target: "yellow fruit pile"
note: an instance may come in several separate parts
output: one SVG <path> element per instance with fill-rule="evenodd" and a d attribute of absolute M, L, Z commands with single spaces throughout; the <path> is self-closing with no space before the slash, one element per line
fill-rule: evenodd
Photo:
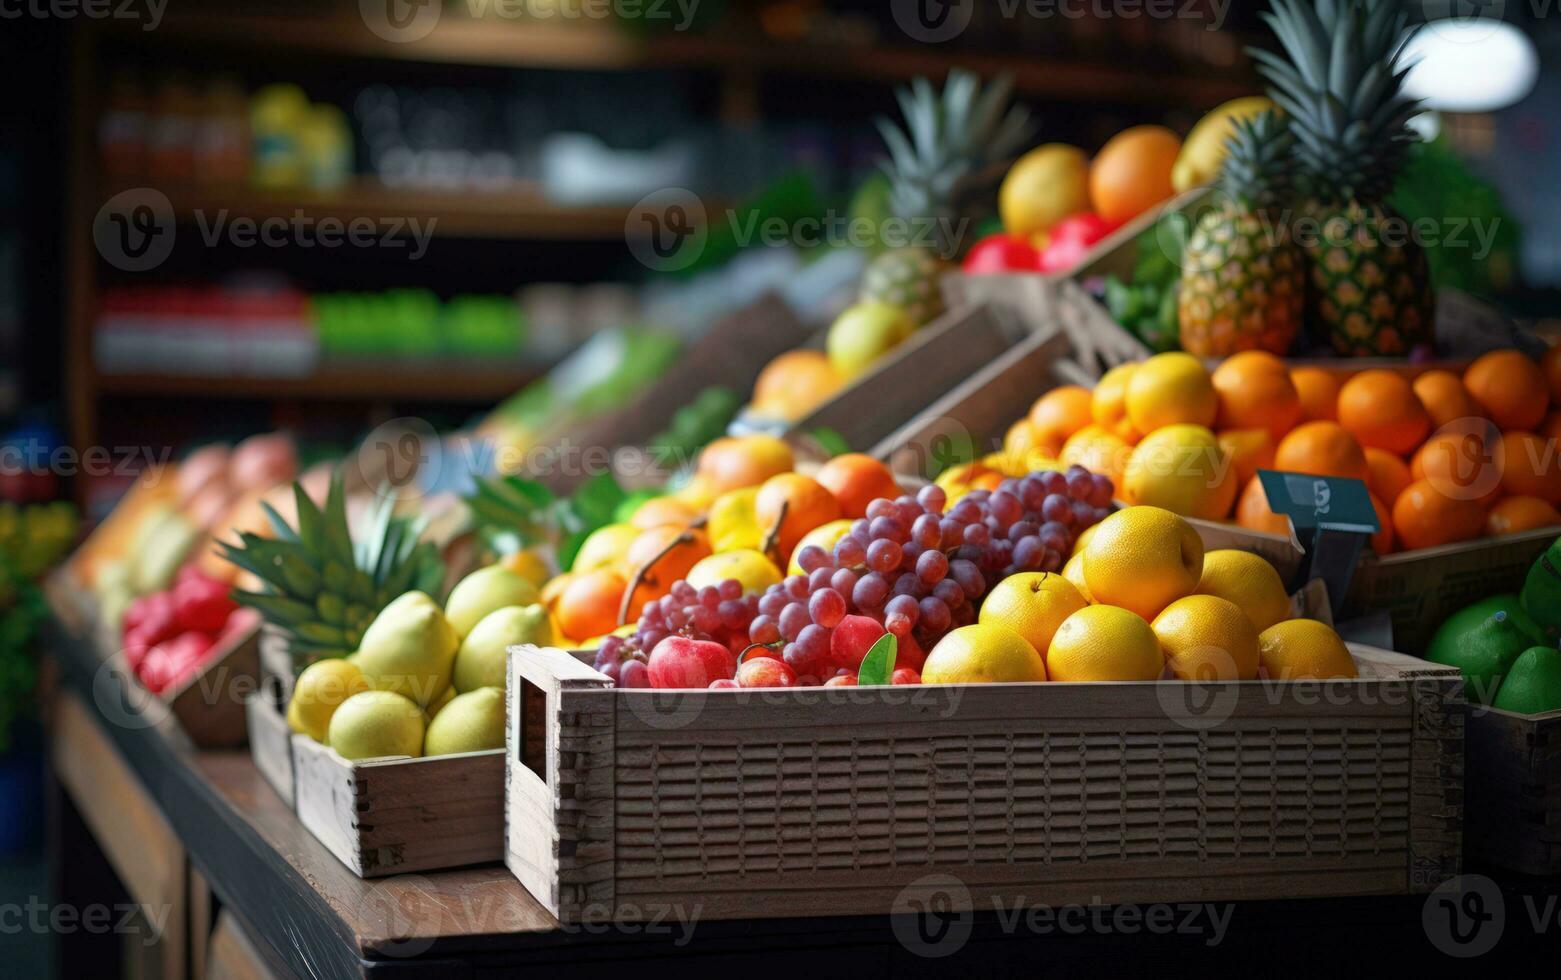
<path fill-rule="evenodd" d="M 1243 551 L 1219 550 L 1206 554 L 1196 530 L 1184 519 L 1160 507 L 1133 506 L 1111 515 L 1080 539 L 1064 573 L 1026 573 L 1005 578 L 985 598 L 976 624 L 953 631 L 929 653 L 921 675 L 924 683 L 1153 681 L 1166 676 L 1184 680 L 1316 679 L 1357 676 L 1354 663 L 1339 635 L 1323 622 L 1292 619 L 1291 603 L 1276 570 L 1260 557 Z"/>

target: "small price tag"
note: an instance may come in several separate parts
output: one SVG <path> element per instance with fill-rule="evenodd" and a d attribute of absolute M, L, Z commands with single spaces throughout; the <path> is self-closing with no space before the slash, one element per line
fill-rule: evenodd
<path fill-rule="evenodd" d="M 1348 478 L 1316 476 L 1259 469 L 1258 474 L 1272 511 L 1290 519 L 1307 556 L 1302 572 L 1301 582 L 1320 577 L 1326 586 L 1331 606 L 1336 615 L 1344 610 L 1344 601 L 1361 551 L 1367 541 L 1380 527 L 1368 490 L 1362 481 Z"/>

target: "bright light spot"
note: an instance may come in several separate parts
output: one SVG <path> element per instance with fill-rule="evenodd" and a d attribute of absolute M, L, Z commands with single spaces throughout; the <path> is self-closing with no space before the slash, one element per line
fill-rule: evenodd
<path fill-rule="evenodd" d="M 1531 40 L 1514 26 L 1501 21 L 1475 18 L 1433 21 L 1415 35 L 1406 46 L 1406 61 L 1414 65 L 1405 81 L 1405 93 L 1424 100 L 1429 109 L 1448 112 L 1486 112 L 1509 106 L 1523 99 L 1535 86 L 1539 67 L 1537 53 Z"/>

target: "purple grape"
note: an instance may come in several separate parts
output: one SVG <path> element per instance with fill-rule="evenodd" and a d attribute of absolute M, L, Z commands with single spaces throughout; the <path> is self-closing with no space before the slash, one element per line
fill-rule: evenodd
<path fill-rule="evenodd" d="M 833 629 L 846 614 L 846 602 L 843 596 L 832 588 L 827 587 L 813 593 L 809 601 L 809 613 L 814 623 L 825 629 Z"/>
<path fill-rule="evenodd" d="M 1072 501 L 1062 494 L 1052 493 L 1045 498 L 1041 510 L 1041 515 L 1045 520 L 1066 523 L 1071 523 L 1073 516 Z"/>
<path fill-rule="evenodd" d="M 808 586 L 811 595 L 819 590 L 828 587 L 835 570 L 833 567 L 820 567 L 808 574 Z"/>
<path fill-rule="evenodd" d="M 698 596 L 698 600 L 701 605 L 714 610 L 719 606 L 721 599 L 720 590 L 715 586 L 705 586 L 699 589 Z"/>
<path fill-rule="evenodd" d="M 888 540 L 897 543 L 902 543 L 907 540 L 908 535 L 905 524 L 900 521 L 898 517 L 891 516 L 872 519 L 869 534 L 876 540 Z"/>
<path fill-rule="evenodd" d="M 1093 474 L 1081 467 L 1070 467 L 1066 479 L 1068 494 L 1077 501 L 1087 501 L 1094 489 Z"/>
<path fill-rule="evenodd" d="M 1011 493 L 1000 490 L 992 495 L 988 502 L 988 509 L 992 517 L 996 518 L 1005 527 L 1020 519 L 1023 512 L 1023 506 L 1019 499 Z"/>
<path fill-rule="evenodd" d="M 1032 521 L 1022 520 L 1010 525 L 1006 537 L 1011 542 L 1017 542 L 1026 537 L 1034 535 L 1038 532 L 1038 526 Z"/>
<path fill-rule="evenodd" d="M 898 567 L 902 556 L 902 551 L 900 545 L 894 541 L 881 538 L 872 542 L 867 551 L 867 563 L 870 568 L 886 575 Z"/>
<path fill-rule="evenodd" d="M 1081 529 L 1090 526 L 1094 521 L 1095 508 L 1084 500 L 1073 500 L 1071 506 L 1073 517 L 1073 526 Z"/>
<path fill-rule="evenodd" d="M 721 582 L 718 587 L 721 598 L 725 600 L 739 600 L 743 598 L 744 590 L 742 583 L 735 579 L 726 579 Z"/>
<path fill-rule="evenodd" d="M 921 580 L 913 573 L 908 572 L 900 575 L 896 580 L 892 592 L 893 596 L 917 595 L 921 587 Z"/>
<path fill-rule="evenodd" d="M 632 659 L 623 663 L 618 673 L 617 682 L 618 686 L 624 688 L 650 688 L 650 683 L 647 664 L 639 660 Z"/>
<path fill-rule="evenodd" d="M 712 634 L 720 627 L 720 618 L 716 610 L 712 609 L 708 606 L 702 604 L 691 608 L 689 615 L 689 623 L 696 631 L 707 635 Z"/>
<path fill-rule="evenodd" d="M 840 568 L 834 572 L 830 579 L 830 587 L 844 597 L 850 597 L 858 580 L 857 572 L 849 568 Z"/>
<path fill-rule="evenodd" d="M 974 600 L 980 597 L 985 591 L 985 583 L 980 570 L 974 562 L 963 559 L 958 559 L 950 563 L 950 577 L 959 584 L 967 599 Z"/>
<path fill-rule="evenodd" d="M 787 605 L 779 617 L 779 627 L 781 635 L 789 641 L 795 641 L 803 628 L 809 624 L 809 617 L 806 606 L 800 602 L 794 602 Z"/>
<path fill-rule="evenodd" d="M 600 668 L 600 672 L 612 679 L 615 685 L 618 684 L 624 662 L 619 660 L 613 660 Z"/>
<path fill-rule="evenodd" d="M 752 620 L 749 629 L 749 638 L 752 643 L 768 644 L 780 639 L 780 633 L 778 625 L 773 616 L 762 614 Z"/>
<path fill-rule="evenodd" d="M 796 563 L 805 572 L 810 573 L 829 564 L 829 557 L 822 547 L 810 544 L 799 551 L 796 556 Z"/>
<path fill-rule="evenodd" d="M 1043 483 L 1039 477 L 1032 474 L 1020 481 L 1019 488 L 1019 495 L 1024 509 L 1028 512 L 1039 511 L 1043 504 L 1046 496 L 1046 491 Z"/>
<path fill-rule="evenodd" d="M 665 624 L 670 631 L 675 631 L 680 630 L 689 624 L 687 613 L 682 609 L 676 608 L 664 614 Z"/>
<path fill-rule="evenodd" d="M 679 603 L 692 603 L 697 597 L 697 589 L 684 580 L 678 580 L 670 590 L 670 596 Z"/>
<path fill-rule="evenodd" d="M 1059 551 L 1066 551 L 1071 549 L 1072 535 L 1064 525 L 1058 522 L 1048 522 L 1039 528 L 1038 535 L 1042 544 L 1048 548 Z"/>
<path fill-rule="evenodd" d="M 787 596 L 794 600 L 805 600 L 809 594 L 808 579 L 803 575 L 793 575 L 787 577 L 783 583 Z"/>
<path fill-rule="evenodd" d="M 981 506 L 971 499 L 971 495 L 967 495 L 958 501 L 947 515 L 962 524 L 968 524 L 980 520 L 983 516 Z"/>
<path fill-rule="evenodd" d="M 947 603 L 934 596 L 930 596 L 919 600 L 919 624 L 931 634 L 941 634 L 947 631 L 952 621 L 952 615 Z"/>
<path fill-rule="evenodd" d="M 953 544 L 962 541 L 963 530 L 966 524 L 951 518 L 944 518 L 939 522 L 940 540 L 940 546 Z"/>
<path fill-rule="evenodd" d="M 967 599 L 963 589 L 958 582 L 950 578 L 945 578 L 934 586 L 932 590 L 932 596 L 942 601 L 951 609 L 956 609 L 965 604 Z"/>
<path fill-rule="evenodd" d="M 722 627 L 733 633 L 740 632 L 744 626 L 751 618 L 745 604 L 734 599 L 724 599 L 717 611 Z"/>
<path fill-rule="evenodd" d="M 865 547 L 871 541 L 871 536 L 869 532 L 870 522 L 864 518 L 858 518 L 853 521 L 850 530 L 849 534 Z"/>
<path fill-rule="evenodd" d="M 1114 485 L 1110 478 L 1102 474 L 1093 474 L 1092 479 L 1092 488 L 1088 498 L 1089 503 L 1097 507 L 1106 507 L 1111 504 L 1114 492 Z"/>
<path fill-rule="evenodd" d="M 852 600 L 859 611 L 875 610 L 882 605 L 889 593 L 889 584 L 886 578 L 881 574 L 874 572 L 863 576 L 858 580 L 853 590 Z"/>
<path fill-rule="evenodd" d="M 946 557 L 940 551 L 930 550 L 921 554 L 918 558 L 916 566 L 916 573 L 920 580 L 930 586 L 934 585 L 946 577 L 949 569 L 949 563 Z"/>
<path fill-rule="evenodd" d="M 886 498 L 877 498 L 870 502 L 865 511 L 866 517 L 869 521 L 896 516 L 897 508 L 893 500 Z"/>
<path fill-rule="evenodd" d="M 924 514 L 913 522 L 911 532 L 911 540 L 925 548 L 936 548 L 940 545 L 942 537 L 939 518 L 931 514 Z"/>
<path fill-rule="evenodd" d="M 965 543 L 978 546 L 984 545 L 990 540 L 991 536 L 989 529 L 985 524 L 970 524 L 963 530 L 963 539 Z"/>
<path fill-rule="evenodd" d="M 1063 473 L 1053 470 L 1047 470 L 1040 475 L 1047 494 L 1059 494 L 1066 495 L 1067 489 L 1067 479 Z"/>
<path fill-rule="evenodd" d="M 796 640 L 796 645 L 802 658 L 815 663 L 828 656 L 830 636 L 829 630 L 817 624 L 809 624 L 802 629 Z"/>
<path fill-rule="evenodd" d="M 946 506 L 947 496 L 945 491 L 939 486 L 934 484 L 923 487 L 918 493 L 916 499 L 930 514 L 941 514 Z"/>
<path fill-rule="evenodd" d="M 1060 570 L 1065 563 L 1062 553 L 1051 548 L 1047 548 L 1044 553 L 1040 569 L 1046 572 L 1054 572 Z"/>
<path fill-rule="evenodd" d="M 862 542 L 852 536 L 845 536 L 835 546 L 834 555 L 836 564 L 844 569 L 861 564 L 865 561 L 866 550 Z"/>
<path fill-rule="evenodd" d="M 777 617 L 787 602 L 787 597 L 779 587 L 771 586 L 759 600 L 758 607 L 760 614 L 772 618 Z"/>
<path fill-rule="evenodd" d="M 1043 561 L 1046 549 L 1037 536 L 1026 536 L 1015 544 L 1013 554 L 1013 563 L 1026 570 L 1034 570 L 1039 569 Z"/>

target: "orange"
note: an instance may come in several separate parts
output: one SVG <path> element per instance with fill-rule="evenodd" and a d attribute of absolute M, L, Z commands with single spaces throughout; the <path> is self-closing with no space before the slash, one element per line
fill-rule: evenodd
<path fill-rule="evenodd" d="M 1485 420 L 1472 418 L 1456 422 L 1436 433 L 1419 449 L 1411 460 L 1410 468 L 1412 479 L 1429 481 L 1442 495 L 1478 500 L 1487 506 L 1500 496 L 1505 447 L 1493 424 Z"/>
<path fill-rule="evenodd" d="M 1281 359 L 1265 351 L 1247 351 L 1228 358 L 1213 372 L 1211 380 L 1218 397 L 1217 427 L 1223 429 L 1242 429 L 1261 428 L 1269 431 L 1276 442 L 1292 429 L 1300 419 L 1302 409 L 1299 394 Z"/>
<path fill-rule="evenodd" d="M 577 639 L 585 639 L 609 633 L 618 626 L 619 608 L 628 583 L 618 573 L 609 569 L 598 569 L 574 575 L 558 600 L 556 611 L 560 627 L 566 636 Z"/>
<path fill-rule="evenodd" d="M 1352 678 L 1358 675 L 1357 667 L 1345 644 L 1333 628 L 1317 620 L 1297 619 L 1278 624 L 1261 633 L 1259 639 L 1260 664 L 1269 678 L 1278 680 Z"/>
<path fill-rule="evenodd" d="M 1110 478 L 1115 486 L 1121 486 L 1125 468 L 1133 449 L 1127 442 L 1099 425 L 1091 424 L 1078 431 L 1068 439 L 1057 458 L 1064 465 L 1079 465 Z"/>
<path fill-rule="evenodd" d="M 1126 398 L 1129 383 L 1137 366 L 1136 362 L 1129 362 L 1110 369 L 1102 375 L 1093 392 L 1091 409 L 1094 422 L 1131 444 L 1140 436 L 1127 416 Z"/>
<path fill-rule="evenodd" d="M 781 524 L 777 547 L 783 561 L 788 558 L 802 537 L 815 528 L 841 517 L 840 505 L 832 493 L 814 479 L 794 472 L 773 476 L 762 485 L 756 501 L 756 513 L 760 527 L 767 533 L 779 520 Z M 786 513 L 781 517 L 783 504 Z"/>
<path fill-rule="evenodd" d="M 1201 538 L 1190 523 L 1170 511 L 1150 506 L 1134 506 L 1115 512 L 1100 523 L 1083 552 L 1083 573 L 1093 602 L 1123 607 L 1148 621 L 1174 601 L 1195 591 L 1203 571 L 1204 550 Z"/>
<path fill-rule="evenodd" d="M 1390 504 L 1396 500 L 1400 492 L 1413 481 L 1409 466 L 1398 456 L 1381 448 L 1367 447 L 1364 452 L 1368 468 L 1367 484 L 1370 491 L 1383 501 Z"/>
<path fill-rule="evenodd" d="M 1502 488 L 1508 494 L 1537 497 L 1553 505 L 1561 505 L 1561 452 L 1556 441 L 1546 439 L 1529 432 L 1506 432 L 1501 438 Z"/>
<path fill-rule="evenodd" d="M 1549 387 L 1550 397 L 1554 404 L 1561 406 L 1561 342 L 1557 342 L 1548 349 L 1542 357 L 1540 365 Z"/>
<path fill-rule="evenodd" d="M 1248 617 L 1259 632 L 1291 616 L 1291 602 L 1277 570 L 1265 559 L 1251 552 L 1234 549 L 1218 549 L 1207 553 L 1196 594 L 1217 596 L 1236 604 Z"/>
<path fill-rule="evenodd" d="M 1538 425 L 1548 410 L 1551 390 L 1545 374 L 1535 362 L 1519 351 L 1509 349 L 1490 352 L 1475 360 L 1465 371 L 1462 381 L 1472 397 L 1501 429 L 1531 431 Z"/>
<path fill-rule="evenodd" d="M 767 364 L 755 380 L 751 405 L 757 414 L 789 421 L 800 419 L 835 393 L 843 382 L 823 350 L 798 349 L 778 355 Z"/>
<path fill-rule="evenodd" d="M 728 491 L 761 484 L 772 476 L 790 471 L 795 464 L 791 449 L 780 439 L 764 434 L 715 439 L 700 454 L 695 475 L 705 478 L 705 488 L 711 496 L 718 496 Z"/>
<path fill-rule="evenodd" d="M 1297 391 L 1301 406 L 1301 419 L 1306 420 L 1336 421 L 1337 417 L 1337 402 L 1342 380 L 1339 374 L 1328 369 L 1317 367 L 1298 367 L 1290 371 L 1291 380 Z"/>
<path fill-rule="evenodd" d="M 560 598 L 576 577 L 574 573 L 566 572 L 549 579 L 540 589 L 538 601 L 551 610 L 555 610 Z"/>
<path fill-rule="evenodd" d="M 627 554 L 623 569 L 630 577 L 653 560 L 642 577 L 630 606 L 629 617 L 634 620 L 646 602 L 667 594 L 676 581 L 686 578 L 696 563 L 713 553 L 705 531 L 668 524 L 646 530 L 635 539 Z M 689 541 L 673 547 L 658 559 L 659 554 L 685 533 Z"/>
<path fill-rule="evenodd" d="M 1237 486 L 1245 486 L 1252 478 L 1258 469 L 1273 469 L 1277 440 L 1267 429 L 1256 428 L 1221 431 L 1217 435 L 1218 445 L 1230 463 Z"/>
<path fill-rule="evenodd" d="M 1485 508 L 1478 500 L 1444 495 L 1428 480 L 1418 480 L 1403 491 L 1393 506 L 1392 519 L 1397 540 L 1407 549 L 1418 549 L 1473 539 L 1483 534 L 1486 518 Z"/>
<path fill-rule="evenodd" d="M 1391 511 L 1375 493 L 1368 493 L 1379 525 L 1379 530 L 1371 536 L 1370 542 L 1373 549 L 1378 555 L 1390 554 L 1395 549 Z"/>
<path fill-rule="evenodd" d="M 1239 526 L 1252 530 L 1286 537 L 1290 537 L 1290 524 L 1287 518 L 1272 511 L 1268 503 L 1265 491 L 1258 477 L 1253 477 L 1246 485 L 1237 502 L 1234 519 Z"/>
<path fill-rule="evenodd" d="M 1034 403 L 1028 416 L 1035 439 L 1038 443 L 1060 445 L 1069 437 L 1092 421 L 1092 393 L 1080 385 L 1065 385 L 1048 392 Z"/>
<path fill-rule="evenodd" d="M 1158 680 L 1164 672 L 1164 655 L 1155 634 L 1144 619 L 1128 610 L 1110 605 L 1089 605 L 1068 616 L 1057 629 L 1048 652 L 1048 669 L 1051 680 L 1061 682 L 1144 681 Z"/>
<path fill-rule="evenodd" d="M 874 499 L 883 498 L 893 499 L 901 495 L 902 491 L 889 468 L 883 463 L 865 454 L 849 453 L 832 458 L 821 467 L 815 477 L 818 483 L 834 495 L 839 505 L 841 516 L 854 519 L 864 517 L 868 506 Z"/>
<path fill-rule="evenodd" d="M 1035 431 L 1027 418 L 1022 418 L 1012 424 L 1004 435 L 1002 452 L 1005 457 L 1022 460 L 1033 452 L 1053 458 L 1060 452 L 1061 444 L 1044 443 L 1037 439 Z"/>
<path fill-rule="evenodd" d="M 1325 421 L 1314 421 L 1302 424 L 1283 438 L 1275 453 L 1275 469 L 1282 471 L 1327 476 L 1345 477 L 1365 480 L 1369 473 L 1363 450 L 1355 438 L 1338 423 Z"/>
<path fill-rule="evenodd" d="M 1412 387 L 1431 419 L 1434 430 L 1460 419 L 1480 416 L 1484 413 L 1471 396 L 1458 376 L 1447 370 L 1430 370 L 1413 379 Z"/>
<path fill-rule="evenodd" d="M 1363 447 L 1374 447 L 1401 454 L 1408 454 L 1423 441 L 1431 428 L 1431 420 L 1408 380 L 1401 375 L 1384 369 L 1374 369 L 1361 372 L 1348 380 L 1341 388 L 1337 408 L 1338 422 L 1355 437 Z"/>
<path fill-rule="evenodd" d="M 1517 495 L 1504 498 L 1493 506 L 1487 515 L 1486 534 L 1493 536 L 1517 533 L 1534 529 L 1554 527 L 1561 524 L 1561 511 L 1548 502 L 1537 497 Z"/>
<path fill-rule="evenodd" d="M 1259 633 L 1245 612 L 1233 602 L 1213 595 L 1197 594 L 1180 599 L 1166 607 L 1151 624 L 1173 675 L 1182 680 L 1247 680 L 1256 678 L 1259 665 Z"/>
<path fill-rule="evenodd" d="M 1171 174 L 1181 149 L 1181 140 L 1174 132 L 1162 126 L 1142 125 L 1124 130 L 1108 141 L 1095 156 L 1089 171 L 1089 191 L 1094 210 L 1109 222 L 1125 222 L 1174 196 Z"/>
<path fill-rule="evenodd" d="M 1165 508 L 1180 515 L 1208 520 L 1223 519 L 1229 515 L 1237 487 L 1230 464 L 1213 433 L 1199 425 L 1179 424 L 1163 427 L 1148 435 L 1133 449 L 1122 478 L 1121 487 L 1123 498 L 1133 503 Z"/>
<path fill-rule="evenodd" d="M 996 585 L 983 600 L 978 619 L 979 623 L 1005 626 L 1024 637 L 1044 658 L 1050 648 L 1053 636 L 1064 620 L 1090 604 L 1068 580 L 1060 574 L 1031 572 L 1009 576 Z"/>
<path fill-rule="evenodd" d="M 674 525 L 685 527 L 694 521 L 699 515 L 694 509 L 685 502 L 671 496 L 662 496 L 649 499 L 635 510 L 629 521 L 632 526 L 643 530 L 664 525 Z"/>
<path fill-rule="evenodd" d="M 1212 427 L 1218 413 L 1218 398 L 1208 371 L 1199 359 L 1184 352 L 1169 352 L 1155 355 L 1138 365 L 1128 381 L 1125 403 L 1128 417 L 1136 432 L 1147 435 L 1164 426 L 1181 423 Z"/>

